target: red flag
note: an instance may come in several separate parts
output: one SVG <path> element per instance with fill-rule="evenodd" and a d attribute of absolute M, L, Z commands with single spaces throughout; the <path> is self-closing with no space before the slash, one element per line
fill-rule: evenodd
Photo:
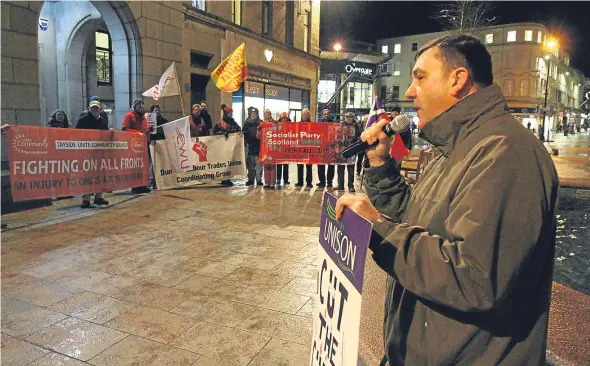
<path fill-rule="evenodd" d="M 403 158 L 409 151 L 406 147 L 399 133 L 395 133 L 395 138 L 391 146 L 390 151 L 390 156 L 394 158 L 397 161 L 401 161 Z"/>

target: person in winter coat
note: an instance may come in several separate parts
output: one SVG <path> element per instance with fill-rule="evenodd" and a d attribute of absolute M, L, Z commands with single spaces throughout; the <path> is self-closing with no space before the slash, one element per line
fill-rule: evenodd
<path fill-rule="evenodd" d="M 122 128 L 123 131 L 137 131 L 147 135 L 150 131 L 148 127 L 147 122 L 144 111 L 144 102 L 140 97 L 134 100 L 132 106 L 132 110 L 127 113 L 124 117 Z M 142 187 L 136 187 L 132 188 L 132 193 L 136 194 L 147 193 L 151 193 L 151 188 L 144 186 Z M 154 177 L 149 177 L 152 179 Z M 147 143 L 147 136 L 146 140 Z"/>
<path fill-rule="evenodd" d="M 338 189 L 344 192 L 344 185 L 345 169 L 347 173 L 348 189 L 350 193 L 355 193 L 354 182 L 355 177 L 354 172 L 355 165 L 353 159 L 353 163 L 349 165 L 337 165 L 338 181 Z M 350 142 L 356 142 L 360 137 L 360 129 L 358 125 L 355 120 L 355 114 L 351 112 L 345 113 L 345 120 L 341 124 L 341 128 L 350 130 L 353 137 Z"/>
<path fill-rule="evenodd" d="M 108 130 L 107 123 L 100 114 L 100 102 L 96 101 L 91 101 L 89 105 L 88 113 L 82 115 L 78 120 L 76 124 L 76 129 Z M 96 192 L 94 195 L 94 204 L 99 205 L 108 205 L 109 203 L 103 196 L 103 192 Z M 86 194 L 82 195 L 82 201 L 81 208 L 90 208 L 91 204 L 90 200 L 91 192 Z"/>
<path fill-rule="evenodd" d="M 61 109 L 57 109 L 51 116 L 47 124 L 48 127 L 63 128 L 69 128 L 70 126 L 66 113 L 62 110 Z"/>
<path fill-rule="evenodd" d="M 277 178 L 276 183 L 277 187 L 281 188 L 281 176 L 283 181 L 283 186 L 286 186 L 290 184 L 289 179 L 289 164 L 277 164 Z M 279 122 L 291 122 L 287 112 L 282 112 L 278 121 Z"/>
<path fill-rule="evenodd" d="M 213 135 L 225 135 L 226 137 L 230 134 L 240 132 L 240 127 L 233 118 L 233 111 L 231 107 L 222 104 L 221 107 L 223 116 L 222 119 L 217 122 L 213 128 Z M 233 182 L 230 180 L 222 180 L 221 184 L 225 186 L 233 186 Z"/>
<path fill-rule="evenodd" d="M 294 187 L 303 187 L 304 177 L 304 168 L 305 166 L 306 177 L 305 182 L 306 180 L 306 188 L 313 188 L 312 179 L 313 179 L 312 172 L 312 164 L 297 164 L 298 181 Z M 309 109 L 303 109 L 301 113 L 301 118 L 302 118 L 301 122 L 311 122 L 311 114 Z"/>
<path fill-rule="evenodd" d="M 169 122 L 168 120 L 164 118 L 161 114 L 161 109 L 159 105 L 153 105 L 149 108 L 151 113 L 156 113 L 157 117 L 156 123 L 157 127 L 157 131 L 156 134 L 150 134 L 150 141 L 160 140 L 164 140 L 165 139 L 165 135 L 162 127 L 160 127 L 160 126 Z"/>
<path fill-rule="evenodd" d="M 208 136 L 209 134 L 209 129 L 204 121 L 201 116 L 202 109 L 200 104 L 193 104 L 191 111 L 191 117 L 190 121 L 191 137 L 195 137 Z"/>
<path fill-rule="evenodd" d="M 273 189 L 275 188 L 277 173 L 277 164 L 267 163 L 263 163 L 264 179 L 264 189 Z M 263 115 L 263 122 L 269 122 L 276 123 L 272 117 L 272 113 L 269 109 L 265 109 Z"/>
<path fill-rule="evenodd" d="M 249 107 L 248 112 L 249 116 L 243 127 L 244 138 L 247 145 L 247 166 L 248 180 L 246 183 L 247 187 L 253 185 L 256 179 L 257 184 L 261 186 L 263 185 L 262 180 L 262 166 L 259 160 L 260 146 L 260 133 L 259 126 L 261 121 L 259 117 L 258 109 L 254 107 Z"/>
<path fill-rule="evenodd" d="M 105 125 L 108 129 L 109 123 L 108 125 L 109 121 L 108 115 L 101 107 L 100 111 L 100 115 L 105 124 Z M 90 98 L 90 102 L 95 101 L 97 101 L 99 104 L 100 106 L 100 98 L 97 96 L 93 96 Z M 81 113 L 80 117 L 82 117 L 90 112 L 88 111 L 90 110 L 86 110 Z"/>
<path fill-rule="evenodd" d="M 318 166 L 318 172 L 319 182 L 317 186 L 321 188 L 327 187 L 329 188 L 333 187 L 333 181 L 335 174 L 335 165 L 327 165 L 327 186 L 326 183 L 326 165 L 320 164 Z M 319 122 L 334 122 L 330 115 L 329 109 L 324 109 L 322 112 L 322 118 Z"/>
<path fill-rule="evenodd" d="M 207 132 L 212 130 L 212 121 L 211 116 L 208 112 L 207 108 L 208 108 L 207 102 L 204 100 L 200 102 L 201 112 L 201 117 L 203 121 L 204 121 L 207 128 Z"/>
<path fill-rule="evenodd" d="M 417 109 L 421 137 L 441 150 L 442 154 L 429 164 L 417 184 L 411 190 L 388 153 L 391 142 L 381 130 L 388 122 L 384 118 L 362 133 L 361 139 L 370 144 L 380 142 L 366 154 L 372 167 L 367 171 L 368 196 L 344 195 L 336 205 L 337 218 L 341 217 L 343 207 L 347 206 L 374 224 L 369 246 L 375 261 L 388 275 L 384 328 L 385 360 L 390 365 L 544 365 L 555 249 L 556 220 L 555 213 L 559 182 L 554 164 L 542 143 L 519 124 L 509 112 L 500 87 L 494 84 L 491 57 L 485 46 L 475 37 L 463 34 L 444 36 L 425 44 L 417 53 L 412 82 L 405 95 Z"/>

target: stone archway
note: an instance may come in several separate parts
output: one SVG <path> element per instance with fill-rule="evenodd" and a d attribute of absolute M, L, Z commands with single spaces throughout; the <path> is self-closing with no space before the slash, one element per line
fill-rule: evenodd
<path fill-rule="evenodd" d="M 54 24 L 60 24 L 60 29 L 54 31 L 53 48 L 45 47 L 41 44 L 46 35 L 39 35 L 41 81 L 42 111 L 46 118 L 55 108 L 65 109 L 72 123 L 74 124 L 81 111 L 86 110 L 89 97 L 87 85 L 87 73 L 86 57 L 94 39 L 94 32 L 98 29 L 106 27 L 111 38 L 112 52 L 112 82 L 114 107 L 110 123 L 115 128 L 121 128 L 123 118 L 129 109 L 133 99 L 141 94 L 141 41 L 138 27 L 131 11 L 125 2 L 85 1 L 87 2 L 46 2 L 41 11 L 41 16 L 52 17 Z M 44 58 L 54 62 L 45 62 Z"/>

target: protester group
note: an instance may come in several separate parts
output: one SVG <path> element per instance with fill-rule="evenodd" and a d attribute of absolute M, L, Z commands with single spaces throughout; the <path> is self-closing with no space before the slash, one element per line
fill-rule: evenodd
<path fill-rule="evenodd" d="M 264 110 L 261 119 L 259 111 L 256 107 L 249 107 L 247 111 L 248 116 L 241 129 L 233 117 L 233 109 L 226 104 L 221 105 L 221 119 L 214 124 L 205 100 L 192 106 L 189 120 L 191 136 L 196 138 L 214 135 L 227 135 L 237 133 L 243 133 L 246 146 L 247 186 L 259 185 L 266 189 L 278 189 L 290 185 L 289 174 L 289 164 L 264 164 L 260 163 L 261 123 L 266 122 L 276 123 L 283 122 L 312 122 L 310 109 L 302 109 L 301 114 L 301 121 L 292 121 L 287 112 L 276 113 L 268 109 Z M 138 97 L 133 103 L 130 110 L 123 119 L 122 131 L 138 131 L 147 135 L 149 141 L 164 140 L 165 136 L 161 126 L 169 122 L 163 117 L 161 107 L 155 104 L 148 109 L 156 116 L 156 126 L 149 126 L 146 118 L 144 101 Z M 344 190 L 345 182 L 349 192 L 355 192 L 355 163 L 347 165 L 317 165 L 319 182 L 315 185 L 319 188 L 334 188 L 333 183 L 337 171 L 338 189 Z M 90 99 L 88 110 L 81 113 L 75 125 L 77 129 L 109 130 L 108 114 L 102 109 L 99 97 L 95 96 Z M 353 130 L 353 142 L 359 139 L 369 117 L 365 115 L 359 120 L 353 112 L 346 112 L 340 126 Z M 313 188 L 313 164 L 297 164 L 297 180 L 295 187 Z M 66 128 L 72 127 L 65 112 L 59 108 L 51 115 L 47 127 Z M 151 154 L 147 154 L 150 161 L 150 174 L 151 188 L 146 186 L 131 188 L 134 194 L 148 193 L 156 187 Z M 364 154 L 359 154 L 356 163 L 356 174 L 360 176 L 364 166 L 369 166 Z M 321 118 L 316 123 L 335 122 L 328 109 L 323 109 Z M 108 205 L 108 201 L 103 198 L 102 192 L 95 192 L 94 197 L 94 205 Z M 404 143 L 410 151 L 412 146 L 412 133 L 409 131 L 401 134 Z M 91 208 L 91 193 L 82 196 L 82 208 Z M 392 119 L 400 114 L 400 107 L 394 107 L 391 113 Z M 232 180 L 221 180 L 221 186 L 233 186 Z"/>

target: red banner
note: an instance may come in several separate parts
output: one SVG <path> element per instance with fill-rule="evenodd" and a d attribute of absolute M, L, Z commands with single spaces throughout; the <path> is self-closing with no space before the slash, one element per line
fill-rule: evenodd
<path fill-rule="evenodd" d="M 149 185 L 149 165 L 147 153 L 147 140 L 144 134 L 132 132 L 53 128 L 27 126 L 9 126 L 8 133 L 10 174 L 12 194 L 14 201 L 20 201 L 118 190 L 141 186 Z"/>
<path fill-rule="evenodd" d="M 344 159 L 341 155 L 342 151 L 351 143 L 355 135 L 356 126 L 345 126 L 339 123 L 311 122 L 307 123 L 299 122 L 262 122 L 260 140 L 261 138 L 260 160 L 262 164 L 302 163 L 307 164 L 354 164 L 354 158 Z"/>

